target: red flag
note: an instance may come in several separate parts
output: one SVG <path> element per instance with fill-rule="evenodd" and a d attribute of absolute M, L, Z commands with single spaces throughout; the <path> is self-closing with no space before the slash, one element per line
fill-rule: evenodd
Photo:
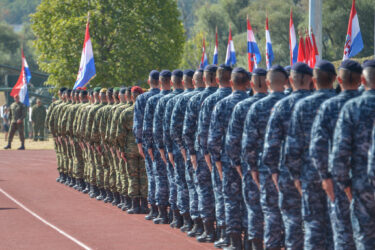
<path fill-rule="evenodd" d="M 304 41 L 302 37 L 300 37 L 298 48 L 298 55 L 297 62 L 305 62 L 305 48 Z"/>
<path fill-rule="evenodd" d="M 313 52 L 314 52 L 312 56 L 311 54 L 312 62 L 312 67 L 314 67 L 316 62 L 319 58 L 319 54 L 318 49 L 316 43 L 315 37 L 313 32 L 311 30 L 311 37 L 313 44 L 312 43 Z"/>
<path fill-rule="evenodd" d="M 306 34 L 305 39 L 305 63 L 309 65 L 310 67 L 310 57 L 312 53 L 311 52 L 311 44 L 310 39 L 308 35 L 309 34 Z"/>

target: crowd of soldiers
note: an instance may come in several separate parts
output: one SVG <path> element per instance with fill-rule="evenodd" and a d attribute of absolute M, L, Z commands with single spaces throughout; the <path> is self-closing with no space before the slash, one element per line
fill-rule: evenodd
<path fill-rule="evenodd" d="M 242 68 L 232 68 L 226 65 L 210 65 L 198 70 L 151 71 L 148 80 L 150 87 L 149 92 L 132 91 L 121 89 L 118 99 L 115 91 L 95 88 L 88 103 L 86 90 L 74 91 L 61 89 L 60 101 L 52 105 L 48 113 L 47 122 L 55 140 L 60 176 L 58 180 L 94 197 L 126 209 L 132 213 L 148 213 L 145 218 L 157 224 L 169 224 L 201 242 L 213 242 L 216 248 L 233 249 L 375 249 L 375 60 L 368 60 L 361 65 L 353 60 L 344 60 L 338 70 L 328 61 L 319 60 L 313 69 L 304 63 L 296 63 L 288 67 L 274 66 L 267 70 L 257 67 L 251 74 Z M 133 188 L 135 179 L 139 185 Z M 339 87 L 334 89 L 336 79 Z"/>

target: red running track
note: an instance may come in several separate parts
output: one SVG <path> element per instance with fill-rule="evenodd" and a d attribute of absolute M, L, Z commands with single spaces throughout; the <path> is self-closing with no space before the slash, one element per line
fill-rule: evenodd
<path fill-rule="evenodd" d="M 25 151 L 0 151 L 0 249 L 109 249 L 187 249 L 191 250 L 198 249 L 214 249 L 213 244 L 206 244 L 198 243 L 194 238 L 190 238 L 178 230 L 170 228 L 169 225 L 155 225 L 151 222 L 144 219 L 144 215 L 129 215 L 114 206 L 100 202 L 55 181 L 57 174 L 55 153 L 51 150 L 27 150 Z"/>

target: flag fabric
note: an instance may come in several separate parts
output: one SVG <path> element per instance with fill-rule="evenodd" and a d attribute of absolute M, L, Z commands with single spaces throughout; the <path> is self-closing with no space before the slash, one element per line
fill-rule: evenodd
<path fill-rule="evenodd" d="M 312 68 L 315 67 L 316 62 L 319 60 L 319 53 L 316 43 L 315 37 L 313 32 L 311 30 L 311 36 L 312 44 L 313 54 L 311 55 L 312 67 Z"/>
<path fill-rule="evenodd" d="M 304 62 L 305 64 L 305 48 L 304 41 L 302 37 L 300 37 L 298 48 L 298 55 L 297 62 Z"/>
<path fill-rule="evenodd" d="M 311 67 L 312 62 L 311 61 L 311 56 L 313 53 L 311 43 L 310 37 L 309 37 L 308 33 L 306 33 L 305 40 L 305 63 L 309 65 Z"/>
<path fill-rule="evenodd" d="M 230 27 L 229 30 L 229 35 L 227 49 L 226 53 L 226 57 L 225 64 L 231 66 L 236 64 L 236 57 L 235 50 L 232 38 L 231 29 Z"/>
<path fill-rule="evenodd" d="M 359 22 L 357 14 L 355 7 L 355 0 L 353 0 L 350 15 L 347 33 L 344 50 L 344 53 L 343 60 L 348 59 L 354 56 L 360 52 L 363 48 L 364 47 L 362 38 L 360 30 Z"/>
<path fill-rule="evenodd" d="M 17 82 L 13 88 L 10 94 L 10 96 L 14 97 L 18 95 L 20 97 L 20 101 L 27 106 L 30 106 L 29 100 L 28 89 L 28 84 L 31 78 L 31 73 L 25 57 L 23 51 L 24 50 L 21 50 L 22 56 L 22 66 L 20 74 Z"/>
<path fill-rule="evenodd" d="M 248 59 L 249 71 L 252 72 L 257 66 L 260 62 L 261 60 L 261 54 L 254 35 L 249 19 L 247 17 L 247 39 L 248 55 Z"/>
<path fill-rule="evenodd" d="M 293 21 L 293 14 L 291 9 L 290 15 L 289 34 L 289 40 L 290 58 L 290 65 L 292 65 L 297 62 L 298 52 L 298 48 L 297 39 L 295 31 L 295 29 Z"/>
<path fill-rule="evenodd" d="M 200 68 L 204 69 L 208 64 L 208 59 L 206 54 L 205 45 L 205 39 L 203 38 L 202 54 L 200 66 Z"/>
<path fill-rule="evenodd" d="M 266 17 L 266 62 L 267 70 L 269 70 L 272 66 L 272 61 L 274 60 L 274 56 L 273 52 L 271 39 L 268 24 L 268 17 Z"/>
<path fill-rule="evenodd" d="M 213 63 L 214 65 L 218 65 L 218 34 L 217 29 L 216 27 L 215 41 L 215 45 L 213 59 Z"/>
<path fill-rule="evenodd" d="M 77 78 L 75 83 L 73 89 L 75 89 L 79 87 L 83 87 L 88 84 L 90 80 L 94 78 L 96 74 L 92 45 L 89 33 L 89 17 L 87 23 L 86 27 L 85 38 L 82 51 L 80 65 Z"/>

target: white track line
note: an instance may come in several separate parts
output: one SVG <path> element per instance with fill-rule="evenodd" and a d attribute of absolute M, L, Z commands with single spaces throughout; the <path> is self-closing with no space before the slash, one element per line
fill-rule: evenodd
<path fill-rule="evenodd" d="M 91 248 L 78 240 L 72 236 L 68 234 L 62 230 L 58 228 L 41 217 L 29 209 L 6 192 L 2 189 L 0 187 L 0 192 L 2 193 L 19 206 L 36 218 L 48 226 L 55 230 L 59 233 L 66 237 L 80 246 L 84 249 L 89 250 L 91 250 Z"/>

